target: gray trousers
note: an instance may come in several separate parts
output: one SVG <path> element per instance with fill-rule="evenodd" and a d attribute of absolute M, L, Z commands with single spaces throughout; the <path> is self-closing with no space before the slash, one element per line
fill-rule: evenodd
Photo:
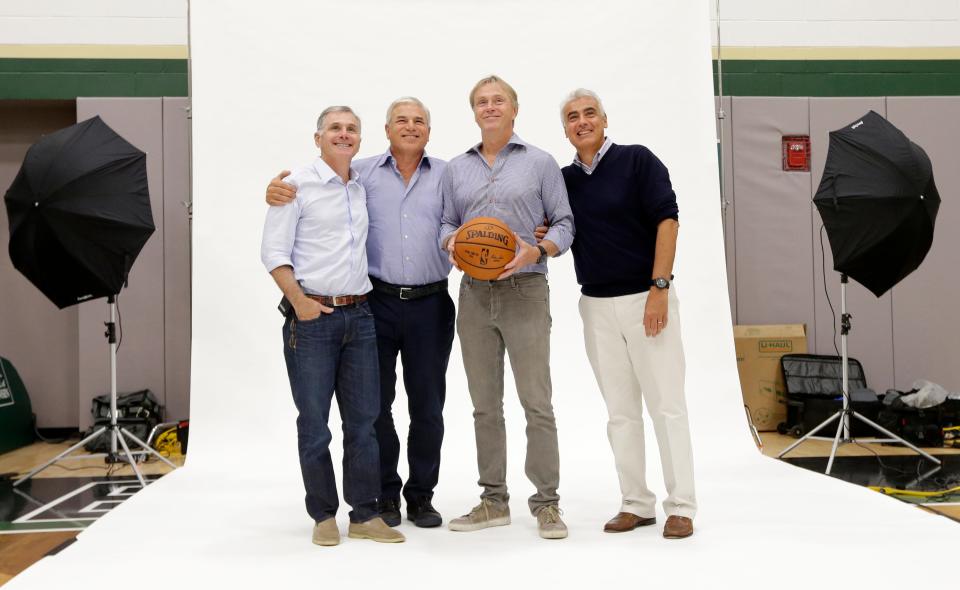
<path fill-rule="evenodd" d="M 461 283 L 457 324 L 466 375 L 473 404 L 480 486 L 484 488 L 482 498 L 505 505 L 509 499 L 506 482 L 506 440 L 503 407 L 504 351 L 509 356 L 520 401 L 525 413 L 527 442 L 525 472 L 538 491 L 527 500 L 531 512 L 558 503 L 559 457 L 556 427 L 551 400 L 552 388 L 549 367 L 551 318 L 549 308 L 549 290 L 545 275 L 538 273 L 522 273 L 500 281 L 480 281 L 464 276 Z"/>

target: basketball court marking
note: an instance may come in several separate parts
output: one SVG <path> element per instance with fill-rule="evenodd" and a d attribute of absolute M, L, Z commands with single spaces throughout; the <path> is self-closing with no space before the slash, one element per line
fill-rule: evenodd
<path fill-rule="evenodd" d="M 0 522 L 0 534 L 39 532 L 60 532 L 81 530 L 140 490 L 140 485 L 134 478 L 99 480 L 64 478 L 37 479 L 27 492 L 13 487 L 12 496 L 33 505 L 33 509 L 6 522 Z M 65 485 L 69 488 L 65 493 L 59 493 Z M 147 482 L 152 483 L 155 477 Z"/>

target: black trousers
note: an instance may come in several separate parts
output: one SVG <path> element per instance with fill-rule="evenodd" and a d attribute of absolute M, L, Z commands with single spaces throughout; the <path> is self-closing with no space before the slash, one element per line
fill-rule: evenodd
<path fill-rule="evenodd" d="M 376 325 L 380 375 L 380 413 L 375 425 L 380 450 L 381 498 L 398 500 L 402 494 L 408 502 L 421 497 L 431 498 L 438 481 L 444 427 L 442 414 L 446 390 L 445 377 L 455 331 L 455 306 L 447 291 L 443 291 L 414 300 L 402 300 L 398 297 L 373 290 L 369 298 Z M 404 484 L 398 472 L 400 442 L 391 411 L 396 394 L 398 353 L 402 364 L 404 386 L 407 396 L 410 425 L 407 440 L 408 479 Z"/>

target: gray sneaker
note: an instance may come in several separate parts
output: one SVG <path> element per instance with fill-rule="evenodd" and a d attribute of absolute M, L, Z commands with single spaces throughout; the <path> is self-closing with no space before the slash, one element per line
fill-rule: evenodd
<path fill-rule="evenodd" d="M 453 531 L 474 531 L 490 527 L 508 525 L 510 521 L 509 507 L 504 504 L 498 504 L 486 499 L 481 499 L 481 503 L 473 508 L 470 513 L 454 519 L 449 522 L 449 529 Z"/>
<path fill-rule="evenodd" d="M 538 522 L 539 535 L 545 539 L 562 539 L 568 537 L 568 531 L 566 526 L 560 516 L 561 512 L 556 505 L 549 505 L 542 508 L 535 514 Z"/>

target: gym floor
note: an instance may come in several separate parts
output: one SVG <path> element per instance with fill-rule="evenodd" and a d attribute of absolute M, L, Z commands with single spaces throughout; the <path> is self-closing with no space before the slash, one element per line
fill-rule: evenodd
<path fill-rule="evenodd" d="M 13 480 L 68 449 L 76 440 L 52 444 L 40 442 L 0 455 L 0 586 L 44 556 L 54 554 L 74 541 L 83 528 L 134 493 L 140 486 L 129 465 L 107 465 L 102 458 L 71 459 L 54 464 L 17 488 L 12 487 Z M 138 465 L 149 481 L 172 470 L 156 458 Z M 184 455 L 174 454 L 168 458 L 176 465 L 184 465 Z"/>
<path fill-rule="evenodd" d="M 13 490 L 11 474 L 21 475 L 65 450 L 72 442 L 55 444 L 39 443 L 0 455 L 0 540 L 0 585 L 45 556 L 54 554 L 70 544 L 84 527 L 136 491 L 137 484 L 129 465 L 110 468 L 97 458 L 72 460 L 57 464 L 38 474 L 34 480 Z M 921 461 L 908 449 L 874 444 L 848 445 L 841 447 L 831 476 L 860 485 L 906 489 L 913 493 L 894 497 L 917 504 L 920 508 L 960 522 L 960 494 L 940 498 L 930 493 L 960 486 L 960 449 L 927 449 L 943 461 L 943 467 L 930 474 L 932 465 Z M 786 460 L 800 467 L 823 473 L 831 445 L 828 441 L 813 440 L 805 443 L 793 451 Z M 773 457 L 793 441 L 792 437 L 771 432 L 760 433 L 764 455 Z M 170 468 L 155 459 L 141 466 L 143 473 L 153 479 L 169 472 Z M 169 458 L 177 465 L 184 465 L 183 455 L 174 455 Z"/>

